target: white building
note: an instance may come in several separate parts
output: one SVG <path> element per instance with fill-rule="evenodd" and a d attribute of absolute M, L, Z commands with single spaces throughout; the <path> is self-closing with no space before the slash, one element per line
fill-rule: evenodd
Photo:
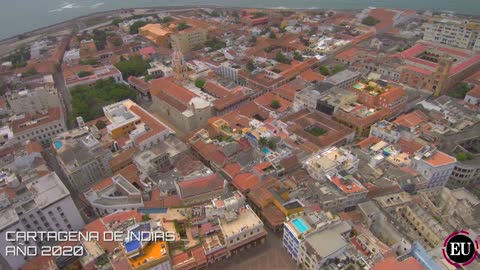
<path fill-rule="evenodd" d="M 258 243 L 263 243 L 267 233 L 264 228 L 264 224 L 251 208 L 247 205 L 236 212 L 227 212 L 223 218 L 219 218 L 219 225 L 225 240 L 229 256 L 236 254 L 238 251 L 242 250 L 247 246 L 255 245 Z"/>
<path fill-rule="evenodd" d="M 336 174 L 341 171 L 344 171 L 350 174 L 354 173 L 358 169 L 359 159 L 349 151 L 342 148 L 332 147 L 328 149 L 312 156 L 305 161 L 304 166 L 308 172 L 314 179 L 318 180 L 325 179 L 324 176 L 332 176 Z"/>
<path fill-rule="evenodd" d="M 68 63 L 80 60 L 80 49 L 76 48 L 69 50 L 65 52 L 63 59 L 63 63 L 64 62 Z"/>
<path fill-rule="evenodd" d="M 401 126 L 398 125 L 394 123 L 389 122 L 385 120 L 381 120 L 383 121 L 378 122 L 371 126 L 370 132 L 370 136 L 374 136 L 382 139 L 390 143 L 397 143 L 398 141 L 401 137 Z"/>
<path fill-rule="evenodd" d="M 141 192 L 123 176 L 121 174 L 117 174 L 93 186 L 88 192 L 84 193 L 85 197 L 98 215 L 102 216 L 111 214 L 117 211 L 128 210 L 133 210 L 144 206 Z"/>
<path fill-rule="evenodd" d="M 302 269 L 315 270 L 324 269 L 323 266 L 328 260 L 337 258 L 346 251 L 348 244 L 347 240 L 348 238 L 347 234 L 352 230 L 351 225 L 347 222 L 344 221 L 339 224 L 311 234 L 306 236 L 304 241 L 303 241 L 298 255 L 299 259 L 298 262 Z"/>
<path fill-rule="evenodd" d="M 427 145 L 416 152 L 415 152 L 412 164 L 412 168 L 414 169 L 429 181 L 427 187 L 429 188 L 437 186 L 445 186 L 454 169 L 457 162 L 456 158 L 448 155 Z"/>
<path fill-rule="evenodd" d="M 72 186 L 79 191 L 86 191 L 98 181 L 112 174 L 109 162 L 112 157 L 110 150 L 103 148 L 99 140 L 92 135 L 87 127 L 85 127 L 65 132 L 54 138 L 53 144 L 59 164 Z"/>
<path fill-rule="evenodd" d="M 164 141 L 169 135 L 175 132 L 155 117 L 131 100 L 125 100 L 103 107 L 104 113 L 110 123 L 107 127 L 107 131 L 113 140 L 117 141 L 119 146 L 123 148 L 128 148 L 136 146 L 142 151 Z"/>
<path fill-rule="evenodd" d="M 446 19 L 441 19 L 430 22 L 424 24 L 424 40 L 435 43 L 443 44 L 464 49 L 472 50 L 476 51 L 480 50 L 480 25 L 475 22 L 471 22 L 467 20 L 461 21 Z"/>
<path fill-rule="evenodd" d="M 69 90 L 75 86 L 80 85 L 93 85 L 97 80 L 113 78 L 116 83 L 120 83 L 124 81 L 123 80 L 121 72 L 115 67 L 111 65 L 99 67 L 91 71 L 91 75 L 81 77 L 77 74 L 66 76 L 68 74 L 64 73 L 65 86 Z"/>
<path fill-rule="evenodd" d="M 287 216 L 287 220 L 284 224 L 283 239 L 283 245 L 284 247 L 297 264 L 299 264 L 299 254 L 302 243 L 306 236 L 319 230 L 324 229 L 328 226 L 332 226 L 340 221 L 337 215 L 335 218 L 331 213 L 325 212 L 314 212 L 307 209 L 306 211 L 299 214 L 288 217 Z"/>
<path fill-rule="evenodd" d="M 46 244 L 46 243 L 22 241 L 12 242 L 6 241 L 6 231 L 73 231 L 82 229 L 85 225 L 71 197 L 69 192 L 55 173 L 50 173 L 29 183 L 24 182 L 20 183 L 16 177 L 12 179 L 3 187 L 14 191 L 15 196 L 9 196 L 3 192 L 0 193 L 0 246 L 3 248 L 7 246 L 30 246 Z M 29 257 L 19 256 L 5 256 L 5 252 L 2 249 L 0 260 L 0 266 L 4 269 L 19 269 L 26 261 Z"/>

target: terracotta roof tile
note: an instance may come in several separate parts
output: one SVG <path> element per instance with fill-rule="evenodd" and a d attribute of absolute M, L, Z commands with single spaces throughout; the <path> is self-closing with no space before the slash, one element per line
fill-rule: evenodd
<path fill-rule="evenodd" d="M 181 86 L 174 83 L 170 77 L 163 77 L 165 78 L 156 79 L 151 82 L 152 86 L 151 93 L 154 96 L 158 95 L 159 92 L 162 92 L 167 95 L 171 97 L 185 105 L 189 103 L 192 98 L 197 97 L 197 95 Z"/>
<path fill-rule="evenodd" d="M 257 176 L 250 173 L 243 173 L 236 176 L 235 176 L 232 182 L 232 183 L 239 191 L 243 193 L 250 190 L 252 188 L 260 183 L 260 181 L 258 177 Z"/>
<path fill-rule="evenodd" d="M 405 260 L 401 261 L 399 261 L 394 257 L 387 257 L 382 260 L 374 265 L 371 269 L 372 270 L 402 270 L 406 269 L 411 270 L 425 270 L 425 268 L 413 257 L 409 257 Z"/>
<path fill-rule="evenodd" d="M 195 196 L 214 191 L 218 191 L 223 189 L 224 181 L 219 178 L 217 174 L 212 174 L 212 175 L 191 179 L 185 180 L 178 183 L 179 188 L 183 199 Z"/>
<path fill-rule="evenodd" d="M 454 163 L 456 162 L 456 159 L 440 151 L 435 151 L 432 156 L 428 157 L 429 158 L 423 159 L 430 165 L 435 167 L 442 166 Z"/>

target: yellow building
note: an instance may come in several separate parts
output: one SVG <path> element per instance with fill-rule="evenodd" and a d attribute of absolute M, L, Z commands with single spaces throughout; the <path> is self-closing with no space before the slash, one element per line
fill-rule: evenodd
<path fill-rule="evenodd" d="M 139 34 L 144 37 L 148 39 L 157 45 L 161 46 L 168 47 L 170 39 L 170 37 L 172 33 L 169 29 L 165 28 L 160 24 L 147 24 L 139 29 Z"/>
<path fill-rule="evenodd" d="M 207 36 L 208 30 L 204 28 L 195 27 L 191 27 L 171 35 L 171 40 L 173 48 L 174 46 L 178 50 L 185 54 L 190 52 L 194 49 L 200 48 L 204 45 L 207 40 Z"/>

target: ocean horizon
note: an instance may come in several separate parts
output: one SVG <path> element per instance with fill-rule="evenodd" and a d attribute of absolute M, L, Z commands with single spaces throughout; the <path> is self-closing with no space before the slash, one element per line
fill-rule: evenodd
<path fill-rule="evenodd" d="M 97 12 L 126 8 L 156 7 L 167 6 L 198 5 L 212 5 L 238 7 L 310 9 L 337 9 L 358 10 L 372 6 L 381 7 L 423 10 L 438 10 L 473 15 L 480 15 L 480 0 L 459 0 L 455 1 L 447 0 L 418 1 L 410 0 L 298 0 L 294 1 L 288 0 L 218 0 L 178 0 L 174 1 L 158 0 L 38 0 L 34 1 L 28 0 L 17 0 L 13 2 L 5 0 L 0 0 L 2 7 L 0 14 L 0 40 L 16 35 L 85 15 Z"/>

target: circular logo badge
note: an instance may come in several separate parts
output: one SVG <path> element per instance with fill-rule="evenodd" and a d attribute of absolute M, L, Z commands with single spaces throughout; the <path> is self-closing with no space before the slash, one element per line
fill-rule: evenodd
<path fill-rule="evenodd" d="M 477 241 L 473 239 L 467 231 L 461 231 L 459 232 L 455 232 L 448 236 L 444 242 L 443 249 L 443 256 L 449 263 L 458 268 L 458 267 L 465 266 L 473 262 L 478 255 L 478 251 L 479 246 Z"/>

